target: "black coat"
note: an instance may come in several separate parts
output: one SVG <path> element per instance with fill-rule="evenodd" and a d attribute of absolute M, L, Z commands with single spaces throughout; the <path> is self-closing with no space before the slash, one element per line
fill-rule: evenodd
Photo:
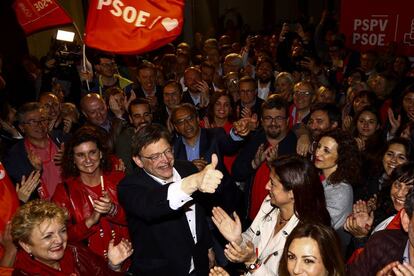
<path fill-rule="evenodd" d="M 197 194 L 199 200 L 207 212 L 211 211 L 212 207 L 219 206 L 223 208 L 228 212 L 234 212 L 238 204 L 239 189 L 238 189 L 226 168 L 223 161 L 224 155 L 232 155 L 237 152 L 242 143 L 241 141 L 233 141 L 230 136 L 226 134 L 223 128 L 208 128 L 210 129 L 201 128 L 200 133 L 199 156 L 210 163 L 212 154 L 215 153 L 218 157 L 217 169 L 221 171 L 224 175 L 220 185 L 214 194 Z M 174 142 L 174 155 L 176 159 L 184 160 L 188 160 L 186 149 L 181 136 L 178 136 Z"/>
<path fill-rule="evenodd" d="M 196 203 L 196 222 L 197 244 L 194 243 L 183 207 L 177 210 L 170 209 L 167 197 L 169 184 L 162 185 L 149 176 L 146 172 L 140 170 L 135 174 L 129 175 L 122 180 L 118 186 L 118 199 L 126 212 L 130 234 L 133 243 L 134 253 L 132 257 L 132 264 L 130 270 L 134 275 L 168 275 L 175 276 L 189 275 L 191 257 L 193 257 L 197 275 L 208 275 L 208 250 L 212 245 L 210 233 L 208 228 L 205 214 L 201 206 Z M 175 160 L 174 167 L 183 178 L 198 171 L 192 163 Z"/>

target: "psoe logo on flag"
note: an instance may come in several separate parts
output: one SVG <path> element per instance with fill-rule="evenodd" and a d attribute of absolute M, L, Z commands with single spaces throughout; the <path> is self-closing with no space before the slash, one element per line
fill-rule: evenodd
<path fill-rule="evenodd" d="M 150 22 L 150 23 L 146 21 L 151 17 L 151 13 L 144 10 L 138 10 L 133 6 L 126 6 L 122 1 L 118 0 L 99 0 L 97 6 L 97 10 L 103 10 L 104 6 L 112 8 L 108 11 L 115 17 L 120 17 L 127 23 L 132 24 L 136 27 L 145 27 L 150 29 L 163 17 L 159 16 Z M 179 23 L 176 18 L 172 18 L 166 17 L 160 22 L 167 32 L 169 32 L 178 27 Z"/>

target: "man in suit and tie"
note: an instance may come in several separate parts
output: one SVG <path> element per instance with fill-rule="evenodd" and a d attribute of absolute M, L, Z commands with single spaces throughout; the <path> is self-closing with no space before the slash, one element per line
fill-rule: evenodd
<path fill-rule="evenodd" d="M 203 208 L 192 198 L 194 192 L 209 193 L 214 193 L 223 176 L 221 172 L 215 169 L 217 162 L 217 156 L 213 154 L 211 164 L 207 165 L 202 171 L 198 172 L 196 167 L 191 162 L 174 160 L 174 155 L 169 132 L 163 127 L 157 124 L 152 124 L 142 128 L 134 135 L 132 145 L 132 154 L 134 162 L 142 169 L 135 174 L 129 175 L 122 180 L 118 187 L 119 200 L 126 212 L 128 221 L 128 225 L 134 248 L 134 253 L 130 270 L 134 275 L 208 275 L 209 263 L 214 263 L 214 254 L 211 249 L 212 243 Z"/>

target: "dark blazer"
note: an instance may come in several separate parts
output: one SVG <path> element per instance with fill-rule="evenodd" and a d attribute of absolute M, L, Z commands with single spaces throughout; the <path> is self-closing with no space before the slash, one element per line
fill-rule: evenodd
<path fill-rule="evenodd" d="M 223 161 L 223 155 L 232 155 L 236 153 L 242 143 L 232 140 L 230 136 L 226 134 L 223 128 L 208 128 L 210 129 L 201 128 L 200 135 L 199 156 L 210 163 L 211 161 L 211 156 L 214 152 L 218 157 L 218 162 L 217 169 L 221 171 L 224 176 L 218 188 L 214 194 L 198 194 L 200 202 L 208 213 L 210 212 L 213 206 L 220 206 L 228 212 L 233 212 L 235 209 L 238 202 L 237 195 L 238 189 L 226 168 Z M 177 136 L 174 141 L 174 155 L 176 159 L 184 160 L 188 160 L 186 151 L 182 136 Z"/>
<path fill-rule="evenodd" d="M 374 275 L 388 264 L 394 261 L 402 262 L 404 252 L 408 237 L 407 233 L 406 233 L 401 230 L 383 230 L 372 235 L 364 249 L 352 264 L 347 264 L 346 269 L 346 275 L 361 276 L 370 275 Z"/>
<path fill-rule="evenodd" d="M 22 139 L 14 145 L 6 154 L 3 161 L 3 164 L 5 168 L 13 183 L 20 183 L 22 177 L 24 174 L 27 178 L 30 174 L 34 169 L 34 168 L 28 158 L 28 154 L 25 145 L 25 139 Z M 54 130 L 49 136 L 59 149 L 61 144 L 69 139 L 69 135 L 64 134 L 63 132 L 58 130 Z M 30 196 L 29 201 L 40 197 L 39 196 L 38 193 L 34 192 Z"/>
<path fill-rule="evenodd" d="M 260 119 L 261 117 L 261 108 L 262 104 L 264 101 L 258 97 L 256 95 L 256 101 L 254 105 L 253 105 L 251 109 L 253 114 L 257 114 L 257 118 Z M 240 100 L 238 100 L 235 105 L 236 105 L 236 114 L 238 118 L 241 118 L 241 114 L 243 107 Z"/>
<path fill-rule="evenodd" d="M 149 176 L 146 172 L 140 170 L 135 174 L 129 175 L 122 180 L 118 186 L 118 197 L 120 203 L 126 211 L 129 229 L 134 249 L 130 271 L 135 275 L 165 275 L 178 276 L 189 275 L 191 257 L 193 257 L 197 275 L 208 275 L 208 250 L 212 244 L 210 233 L 208 228 L 205 214 L 201 206 L 196 203 L 196 222 L 197 244 L 194 243 L 184 210 L 185 206 L 177 210 L 172 210 L 167 199 L 169 185 L 162 185 Z M 182 178 L 197 172 L 196 168 L 191 162 L 176 160 L 174 166 Z"/>
<path fill-rule="evenodd" d="M 261 129 L 250 136 L 248 140 L 236 158 L 233 164 L 232 169 L 233 176 L 236 181 L 248 181 L 256 174 L 256 170 L 252 168 L 251 163 L 255 156 L 258 149 L 260 145 L 267 142 L 266 134 L 263 129 Z M 278 151 L 278 156 L 289 154 L 294 154 L 296 150 L 297 139 L 295 135 L 292 131 L 289 131 L 286 136 L 283 140 L 279 142 Z"/>
<path fill-rule="evenodd" d="M 202 119 L 207 113 L 207 108 L 201 108 L 197 105 L 194 102 L 188 90 L 183 92 L 181 103 L 189 103 L 195 106 L 198 112 L 199 118 Z"/>

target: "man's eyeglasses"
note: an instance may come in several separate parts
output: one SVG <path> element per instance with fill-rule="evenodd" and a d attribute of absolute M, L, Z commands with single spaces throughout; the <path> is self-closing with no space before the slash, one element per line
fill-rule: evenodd
<path fill-rule="evenodd" d="M 245 93 L 245 94 L 249 93 L 253 93 L 257 90 L 253 89 L 248 90 L 250 89 L 246 90 L 239 90 L 240 95 L 241 94 Z"/>
<path fill-rule="evenodd" d="M 25 122 L 22 122 L 22 124 L 26 124 L 32 126 L 39 126 L 39 125 L 48 123 L 49 120 L 45 118 L 44 119 L 36 120 L 32 119 Z"/>
<path fill-rule="evenodd" d="M 270 123 L 274 121 L 277 122 L 281 122 L 287 119 L 285 118 L 287 117 L 281 116 L 272 117 L 270 116 L 265 116 L 264 118 L 263 116 L 263 121 L 266 123 Z"/>
<path fill-rule="evenodd" d="M 107 68 L 115 67 L 116 65 L 116 63 L 112 63 L 114 62 L 110 63 L 101 63 L 100 66 Z"/>
<path fill-rule="evenodd" d="M 195 119 L 195 115 L 191 115 L 189 116 L 188 116 L 185 118 L 178 120 L 174 121 L 174 124 L 178 126 L 181 126 L 185 124 L 186 121 L 187 123 L 193 121 Z"/>
<path fill-rule="evenodd" d="M 309 91 L 295 91 L 294 94 L 294 96 L 310 96 L 311 94 L 311 92 Z"/>
<path fill-rule="evenodd" d="M 173 157 L 173 149 L 171 148 L 167 148 L 166 150 L 160 153 L 153 154 L 150 156 L 144 156 L 140 155 L 141 158 L 144 158 L 152 161 L 153 162 L 159 161 L 162 157 L 163 156 L 164 156 L 168 159 L 174 158 Z"/>

